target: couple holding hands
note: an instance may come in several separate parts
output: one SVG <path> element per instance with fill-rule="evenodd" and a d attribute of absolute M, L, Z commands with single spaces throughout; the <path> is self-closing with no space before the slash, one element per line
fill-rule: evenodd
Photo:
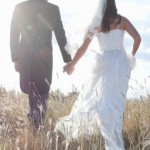
<path fill-rule="evenodd" d="M 52 36 L 52 31 L 55 34 L 64 62 L 68 63 L 64 67 L 64 72 L 66 72 L 70 75 L 74 71 L 75 66 L 88 49 L 93 37 L 97 38 L 100 48 L 99 53 L 96 54 L 94 70 L 90 76 L 90 80 L 85 85 L 77 99 L 69 115 L 59 119 L 56 122 L 55 131 L 61 132 L 67 140 L 75 140 L 81 137 L 87 138 L 93 135 L 97 135 L 101 133 L 105 141 L 105 150 L 125 150 L 122 133 L 123 114 L 125 109 L 125 105 L 126 95 L 128 87 L 128 83 L 133 66 L 134 65 L 135 55 L 139 47 L 141 40 L 140 35 L 130 21 L 125 17 L 119 14 L 116 7 L 115 0 L 100 0 L 95 14 L 88 28 L 82 43 L 72 59 L 71 56 L 66 50 L 65 48 L 67 41 L 60 14 L 59 7 L 44 0 L 29 0 L 19 4 L 15 7 L 11 22 L 10 39 L 11 58 L 14 63 L 16 71 L 18 71 L 20 75 L 20 85 L 22 92 L 28 94 L 30 111 L 28 115 L 34 127 L 38 129 L 45 116 L 47 106 L 46 105 L 51 84 L 52 79 L 53 59 Z M 133 40 L 133 44 L 131 54 L 127 54 L 123 45 L 125 32 L 131 36 Z"/>

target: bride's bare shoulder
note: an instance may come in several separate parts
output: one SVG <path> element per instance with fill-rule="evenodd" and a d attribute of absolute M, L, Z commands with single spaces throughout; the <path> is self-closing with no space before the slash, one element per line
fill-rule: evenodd
<path fill-rule="evenodd" d="M 130 22 L 129 19 L 124 16 L 121 16 L 121 18 L 122 22 L 121 20 L 122 24 L 125 24 Z"/>
<path fill-rule="evenodd" d="M 122 23 L 124 27 L 125 30 L 133 29 L 134 28 L 131 22 L 128 18 L 124 17 L 122 17 Z"/>
<path fill-rule="evenodd" d="M 124 16 L 121 16 L 120 28 L 121 27 L 123 29 L 125 29 L 127 24 L 129 24 L 131 22 L 128 20 L 129 19 Z"/>

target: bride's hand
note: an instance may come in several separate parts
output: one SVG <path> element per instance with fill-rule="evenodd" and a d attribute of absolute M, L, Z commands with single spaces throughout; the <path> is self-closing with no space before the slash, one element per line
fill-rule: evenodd
<path fill-rule="evenodd" d="M 68 75 L 71 75 L 72 74 L 74 70 L 74 66 L 71 65 L 71 63 L 69 63 L 63 67 L 63 72 L 67 72 Z"/>

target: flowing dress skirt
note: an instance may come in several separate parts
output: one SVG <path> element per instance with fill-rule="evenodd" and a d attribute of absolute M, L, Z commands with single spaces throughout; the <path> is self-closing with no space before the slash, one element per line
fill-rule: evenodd
<path fill-rule="evenodd" d="M 122 134 L 122 130 L 123 114 L 125 109 L 125 105 L 126 95 L 128 87 L 128 83 L 133 65 L 134 57 L 126 54 L 125 50 L 111 50 L 109 51 L 104 51 L 99 54 L 97 54 L 95 64 L 93 70 L 89 79 L 87 83 L 85 83 L 83 89 L 80 94 L 73 107 L 69 115 L 64 117 L 57 120 L 56 124 L 55 131 L 59 130 L 65 137 L 67 141 L 74 140 L 79 140 L 84 137 L 87 138 L 94 135 L 98 135 L 101 133 L 105 141 L 105 150 L 123 150 L 124 146 Z"/>

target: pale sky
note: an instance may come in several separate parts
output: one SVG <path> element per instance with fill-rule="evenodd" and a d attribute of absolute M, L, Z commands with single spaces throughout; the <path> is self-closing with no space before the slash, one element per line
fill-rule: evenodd
<path fill-rule="evenodd" d="M 142 38 L 142 42 L 136 56 L 137 62 L 135 69 L 132 72 L 131 79 L 129 86 L 134 87 L 134 93 L 132 89 L 133 88 L 129 88 L 128 96 L 132 98 L 132 95 L 140 95 L 144 94 L 148 90 L 150 93 L 150 41 L 149 43 L 150 37 L 150 3 L 146 0 L 116 0 L 117 7 L 120 14 L 128 18 L 138 30 Z M 0 11 L 1 24 L 0 25 L 0 61 L 1 70 L 0 79 L 0 84 L 4 86 L 8 89 L 14 89 L 19 90 L 19 75 L 14 71 L 13 64 L 10 58 L 9 39 L 9 35 L 10 21 L 13 9 L 16 4 L 24 0 L 6 0 L 1 2 Z M 97 0 L 53 0 L 48 0 L 51 2 L 58 5 L 61 13 L 62 19 L 68 40 L 72 36 L 76 29 L 80 27 L 80 28 L 85 27 L 87 22 L 88 22 L 91 15 L 95 9 Z M 62 72 L 62 68 L 64 64 L 62 60 L 58 46 L 54 37 L 54 66 L 53 77 L 52 90 L 59 89 L 64 93 L 71 92 L 74 87 L 81 87 L 86 74 L 87 68 L 89 67 L 89 63 L 88 56 L 85 56 L 81 61 L 77 67 L 76 71 L 70 77 Z M 126 33 L 125 38 L 125 47 L 128 53 L 130 53 L 132 42 L 132 40 Z M 98 47 L 96 42 L 93 42 L 91 45 L 92 48 L 97 49 Z"/>

